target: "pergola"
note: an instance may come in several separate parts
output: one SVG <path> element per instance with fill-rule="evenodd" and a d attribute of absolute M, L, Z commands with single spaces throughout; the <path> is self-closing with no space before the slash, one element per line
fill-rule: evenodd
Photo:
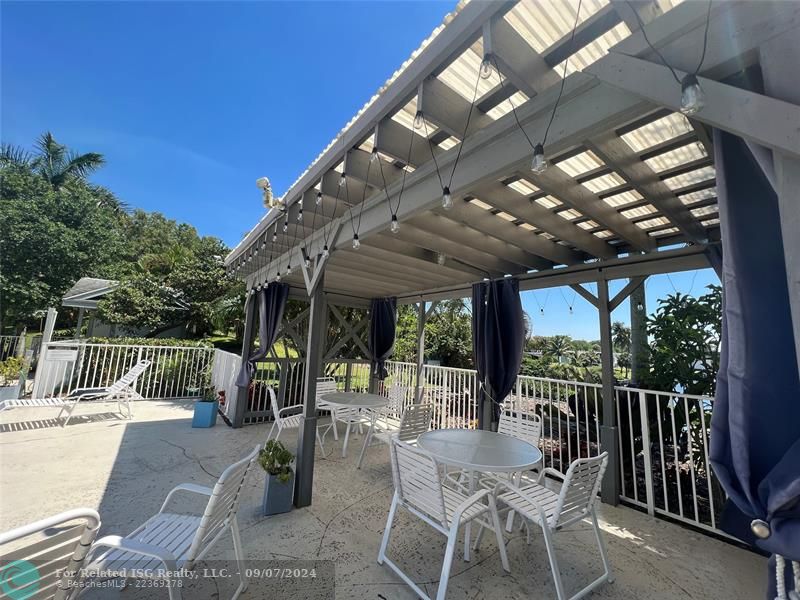
<path fill-rule="evenodd" d="M 576 22 L 577 0 L 463 2 L 370 100 L 227 257 L 225 264 L 253 290 L 278 278 L 290 284 L 292 297 L 311 300 L 305 391 L 306 417 L 298 453 L 297 505 L 310 504 L 316 419 L 313 398 L 321 361 L 321 326 L 328 303 L 366 307 L 372 297 L 396 296 L 400 304 L 419 303 L 420 322 L 424 324 L 426 302 L 468 296 L 472 284 L 487 278 L 517 277 L 523 290 L 569 285 L 599 309 L 605 414 L 600 443 L 612 454 L 602 498 L 615 503 L 617 481 L 610 312 L 651 274 L 703 268 L 720 237 L 710 127 L 741 136 L 771 175 L 779 197 L 790 291 L 800 289 L 800 223 L 797 194 L 800 185 L 800 99 L 795 70 L 800 51 L 800 2 L 706 2 L 583 0 Z M 666 64 L 681 78 L 698 70 L 698 78 L 707 98 L 705 107 L 688 119 L 679 112 L 681 90 Z M 551 167 L 539 174 L 531 171 L 532 144 L 540 142 L 557 102 L 557 108 L 544 150 Z M 795 340 L 800 339 L 800 298 L 792 294 Z M 450 188 L 454 206 L 446 211 L 442 205 L 443 190 L 457 161 Z M 483 56 L 491 57 L 491 77 L 477 78 Z M 609 280 L 630 279 L 616 296 L 609 297 Z M 245 341 L 249 344 L 253 329 L 253 311 L 248 312 Z M 391 214 L 396 215 L 400 230 L 390 231 Z M 596 296 L 580 284 L 597 283 Z"/>

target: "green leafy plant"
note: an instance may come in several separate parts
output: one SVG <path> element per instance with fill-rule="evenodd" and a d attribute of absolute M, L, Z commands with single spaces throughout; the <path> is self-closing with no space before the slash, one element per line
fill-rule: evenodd
<path fill-rule="evenodd" d="M 23 359 L 16 357 L 10 357 L 5 360 L 0 362 L 0 385 L 15 385 L 19 381 L 23 368 Z"/>
<path fill-rule="evenodd" d="M 286 483 L 290 480 L 292 473 L 290 465 L 294 459 L 294 455 L 279 441 L 275 440 L 271 440 L 266 443 L 264 448 L 260 451 L 258 459 L 260 466 L 269 474 L 277 477 L 277 480 L 282 483 Z"/>

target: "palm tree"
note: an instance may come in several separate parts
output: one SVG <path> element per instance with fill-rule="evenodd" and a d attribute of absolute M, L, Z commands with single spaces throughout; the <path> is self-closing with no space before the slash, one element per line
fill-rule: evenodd
<path fill-rule="evenodd" d="M 631 336 L 630 329 L 623 322 L 617 321 L 612 324 L 611 330 L 613 345 L 615 349 L 622 351 L 630 351 Z"/>
<path fill-rule="evenodd" d="M 559 363 L 562 357 L 572 348 L 571 338 L 569 336 L 561 335 L 556 335 L 549 339 L 547 345 L 547 352 L 557 358 Z"/>
<path fill-rule="evenodd" d="M 65 146 L 58 143 L 50 132 L 46 132 L 35 142 L 36 153 L 32 154 L 17 146 L 3 144 L 0 150 L 0 165 L 5 166 L 13 165 L 30 168 L 44 178 L 56 189 L 60 188 L 71 179 L 85 179 L 105 163 L 104 157 L 100 154 L 92 152 L 81 154 L 71 151 Z"/>

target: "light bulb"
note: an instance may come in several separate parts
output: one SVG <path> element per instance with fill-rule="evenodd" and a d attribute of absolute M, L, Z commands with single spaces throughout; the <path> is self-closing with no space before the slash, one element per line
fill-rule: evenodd
<path fill-rule="evenodd" d="M 262 241 L 261 249 L 264 249 L 266 246 L 266 240 L 264 239 L 263 243 Z"/>
<path fill-rule="evenodd" d="M 358 249 L 360 248 L 360 242 L 358 234 L 354 234 L 352 245 L 353 249 L 357 250 Z"/>
<path fill-rule="evenodd" d="M 573 314 L 573 308 L 571 305 L 569 308 L 569 313 L 572 314 Z"/>
<path fill-rule="evenodd" d="M 316 195 L 316 205 L 318 206 L 321 204 L 323 196 L 321 191 L 318 191 Z"/>
<path fill-rule="evenodd" d="M 641 312 L 644 310 L 644 306 L 642 302 L 638 302 L 636 305 L 636 310 L 640 312 Z"/>
<path fill-rule="evenodd" d="M 301 207 L 298 212 L 297 219 L 298 222 L 302 222 L 303 218 L 303 210 Z"/>
<path fill-rule="evenodd" d="M 341 173 L 338 183 L 339 187 L 343 187 L 345 185 L 346 181 L 346 176 L 344 172 Z"/>
<path fill-rule="evenodd" d="M 324 258 L 328 258 L 330 255 L 329 249 L 327 245 L 325 245 L 323 249 L 322 255 Z"/>
<path fill-rule="evenodd" d="M 253 257 L 252 256 L 248 256 L 247 261 L 248 263 L 251 262 Z"/>
<path fill-rule="evenodd" d="M 255 294 L 255 289 L 251 288 L 250 290 L 250 294 L 253 295 Z"/>
<path fill-rule="evenodd" d="M 254 255 L 257 255 L 259 250 L 259 248 L 256 248 L 253 252 Z"/>
<path fill-rule="evenodd" d="M 422 129 L 424 124 L 424 119 L 422 111 L 417 111 L 415 117 L 413 125 L 415 129 Z"/>
<path fill-rule="evenodd" d="M 281 274 L 279 270 L 276 275 L 276 281 L 280 282 L 281 280 Z"/>
<path fill-rule="evenodd" d="M 277 240 L 277 234 L 278 233 L 274 232 L 272 238 L 272 243 L 274 244 Z"/>
<path fill-rule="evenodd" d="M 310 268 L 311 264 L 311 259 L 307 256 L 306 255 L 304 263 L 306 268 Z"/>
<path fill-rule="evenodd" d="M 285 234 L 288 230 L 288 220 L 284 222 L 282 229 L 282 230 Z"/>
<path fill-rule="evenodd" d="M 261 286 L 260 282 L 256 287 L 256 291 L 260 291 L 262 286 Z"/>
<path fill-rule="evenodd" d="M 682 83 L 681 104 L 680 111 L 685 115 L 690 116 L 695 114 L 705 106 L 705 95 L 697 79 L 696 75 L 689 74 L 684 77 Z"/>
<path fill-rule="evenodd" d="M 396 215 L 392 215 L 390 227 L 390 231 L 395 234 L 399 232 L 399 223 Z"/>
<path fill-rule="evenodd" d="M 287 276 L 292 274 L 292 269 L 291 265 L 287 265 L 287 267 L 286 272 Z"/>
<path fill-rule="evenodd" d="M 449 187 L 447 186 L 443 187 L 442 203 L 442 208 L 445 210 L 450 210 L 453 206 L 452 198 Z"/>
<path fill-rule="evenodd" d="M 544 314 L 544 308 L 540 308 L 540 312 L 543 316 Z"/>
<path fill-rule="evenodd" d="M 491 77 L 493 70 L 490 55 L 486 53 L 480 66 L 480 77 L 483 79 L 488 79 Z"/>
<path fill-rule="evenodd" d="M 370 156 L 370 162 L 375 163 L 378 159 L 379 158 L 377 149 L 373 149 Z"/>
<path fill-rule="evenodd" d="M 440 266 L 444 266 L 446 262 L 446 256 L 445 254 L 440 252 L 441 253 L 437 253 L 437 264 Z"/>
<path fill-rule="evenodd" d="M 531 168 L 533 172 L 537 173 L 541 173 L 546 170 L 548 165 L 544 153 L 543 144 L 539 143 L 535 145 Z"/>

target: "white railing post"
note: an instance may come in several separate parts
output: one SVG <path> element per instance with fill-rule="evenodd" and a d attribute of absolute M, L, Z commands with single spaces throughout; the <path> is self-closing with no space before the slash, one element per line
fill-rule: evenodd
<path fill-rule="evenodd" d="M 647 511 L 651 517 L 655 514 L 652 466 L 651 461 L 651 453 L 649 427 L 648 408 L 646 394 L 645 390 L 639 390 L 639 402 L 641 426 L 644 463 L 645 486 Z M 634 456 L 631 460 L 635 460 Z"/>

